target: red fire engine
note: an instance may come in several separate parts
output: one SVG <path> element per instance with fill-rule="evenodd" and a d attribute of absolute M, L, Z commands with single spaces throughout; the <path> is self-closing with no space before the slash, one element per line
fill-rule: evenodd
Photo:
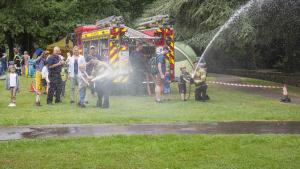
<path fill-rule="evenodd" d="M 156 48 L 161 48 L 164 46 L 169 46 L 170 52 L 166 54 L 166 61 L 171 75 L 171 79 L 174 80 L 174 32 L 172 27 L 167 25 L 163 25 L 168 21 L 168 16 L 164 15 L 160 15 L 158 16 L 143 19 L 139 26 L 138 30 L 135 30 L 124 25 L 122 17 L 118 16 L 113 16 L 97 21 L 95 25 L 86 25 L 77 27 L 74 32 L 75 32 L 76 40 L 75 44 L 79 46 L 82 51 L 84 55 L 88 54 L 89 48 L 91 45 L 95 46 L 97 54 L 101 56 L 116 70 L 123 72 L 124 74 L 117 77 L 114 81 L 116 83 L 126 83 L 128 80 L 129 65 L 130 49 L 134 46 L 137 41 L 142 42 L 149 48 L 154 48 L 154 50 L 149 50 L 153 53 L 147 55 L 155 56 Z"/>

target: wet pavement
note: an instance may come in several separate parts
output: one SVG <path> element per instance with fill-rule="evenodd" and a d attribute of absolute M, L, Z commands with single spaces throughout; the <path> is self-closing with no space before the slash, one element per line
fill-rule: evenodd
<path fill-rule="evenodd" d="M 234 121 L 232 122 L 223 122 L 189 123 L 151 123 L 129 124 L 78 124 L 50 125 L 21 126 L 4 126 L 0 127 L 0 140 L 12 140 L 28 138 L 29 139 L 39 138 L 58 137 L 94 136 L 126 135 L 145 134 L 147 135 L 152 134 L 300 134 L 300 121 Z"/>

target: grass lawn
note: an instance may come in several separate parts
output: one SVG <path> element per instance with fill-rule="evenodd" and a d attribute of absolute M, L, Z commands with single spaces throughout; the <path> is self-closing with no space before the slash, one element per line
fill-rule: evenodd
<path fill-rule="evenodd" d="M 143 122 L 161 122 L 190 121 L 194 122 L 201 121 L 223 121 L 246 120 L 300 120 L 300 105 L 294 104 L 284 104 L 275 99 L 271 99 L 265 97 L 224 88 L 216 85 L 209 86 L 208 94 L 212 99 L 208 102 L 204 103 L 196 102 L 192 99 L 187 102 L 181 102 L 177 93 L 177 88 L 173 90 L 172 100 L 161 104 L 154 103 L 154 97 L 145 97 L 115 96 L 111 97 L 111 107 L 107 110 L 93 108 L 97 99 L 89 96 L 90 103 L 87 108 L 83 109 L 79 108 L 75 105 L 71 105 L 68 98 L 69 92 L 66 92 L 66 98 L 62 101 L 65 103 L 52 106 L 45 105 L 46 97 L 43 95 L 42 102 L 43 106 L 39 108 L 33 106 L 35 98 L 34 93 L 28 92 L 29 84 L 32 80 L 21 77 L 21 81 L 22 87 L 21 91 L 17 96 L 17 107 L 13 108 L 7 107 L 9 100 L 9 92 L 4 90 L 0 90 L 0 125 L 16 125 L 39 124 L 54 124 L 77 123 L 120 123 Z M 4 89 L 4 81 L 0 81 L 0 89 Z"/>
<path fill-rule="evenodd" d="M 161 168 L 180 169 L 194 169 L 198 168 L 209 169 L 296 169 L 300 168 L 300 136 L 259 135 L 168 135 L 142 136 L 116 136 L 95 138 L 91 137 L 83 138 L 67 138 L 6 141 L 0 142 L 0 168 L 14 168 L 18 169 L 23 168 L 50 168 L 64 169 L 73 168 L 88 168 L 123 169 L 128 168 L 132 169 L 136 168 L 151 169 Z"/>

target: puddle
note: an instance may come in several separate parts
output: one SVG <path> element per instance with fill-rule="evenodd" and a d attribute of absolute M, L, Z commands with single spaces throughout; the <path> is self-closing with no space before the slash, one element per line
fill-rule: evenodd
<path fill-rule="evenodd" d="M 26 126 L 0 127 L 0 140 L 11 140 L 27 138 L 28 139 L 53 137 L 92 136 L 121 135 L 144 134 L 300 134 L 300 121 L 235 121 L 231 122 L 222 122 L 200 123 L 152 123 L 130 124 L 101 124 L 89 125 L 85 124 L 79 125 L 71 124 L 73 125 L 50 125 Z"/>

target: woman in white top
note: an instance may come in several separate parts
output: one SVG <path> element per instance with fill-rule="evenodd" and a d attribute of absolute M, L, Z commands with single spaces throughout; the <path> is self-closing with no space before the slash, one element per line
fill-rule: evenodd
<path fill-rule="evenodd" d="M 68 71 L 70 83 L 70 103 L 74 103 L 75 93 L 75 86 L 78 85 L 78 78 L 79 68 L 79 64 L 78 60 L 80 56 L 79 52 L 79 48 L 76 46 L 74 46 L 73 51 L 73 56 L 68 58 L 68 65 L 69 70 Z"/>

